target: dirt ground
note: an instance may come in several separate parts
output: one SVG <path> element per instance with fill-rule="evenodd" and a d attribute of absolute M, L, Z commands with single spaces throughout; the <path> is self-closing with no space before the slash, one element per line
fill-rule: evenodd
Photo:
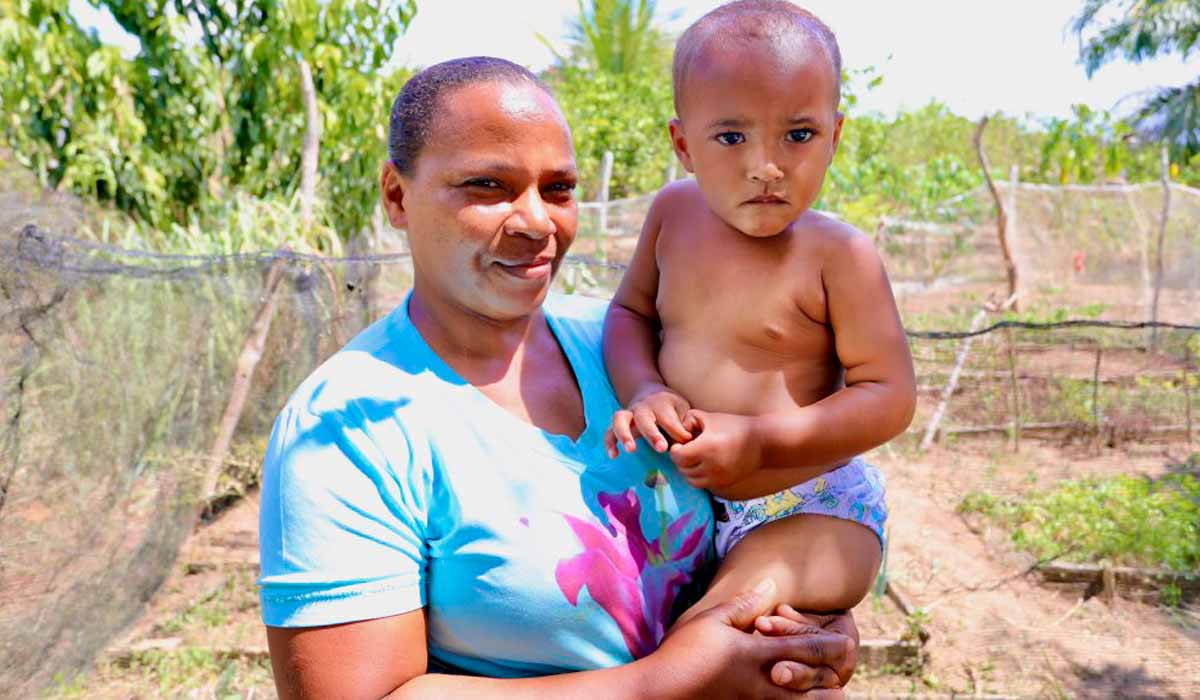
<path fill-rule="evenodd" d="M 1018 455 L 1001 439 L 962 440 L 918 454 L 910 436 L 871 455 L 888 479 L 890 516 L 888 577 L 917 612 L 929 639 L 923 649 L 923 666 L 914 672 L 863 670 L 851 684 L 852 697 L 1200 698 L 1200 609 L 1156 607 L 1118 599 L 1111 604 L 1047 589 L 1029 572 L 1031 557 L 1011 549 L 1007 534 L 957 515 L 956 508 L 965 493 L 975 490 L 1012 494 L 1049 485 L 1064 478 L 1125 472 L 1161 475 L 1185 446 L 1127 446 L 1118 450 L 1068 450 L 1040 441 L 1025 441 Z M 146 698 L 154 697 L 251 698 L 274 697 L 254 582 L 257 571 L 257 498 L 241 501 L 191 538 L 173 574 L 138 623 L 112 644 L 93 672 L 54 688 L 47 697 Z M 899 638 L 911 625 L 888 598 L 869 598 L 855 611 L 864 638 Z"/>

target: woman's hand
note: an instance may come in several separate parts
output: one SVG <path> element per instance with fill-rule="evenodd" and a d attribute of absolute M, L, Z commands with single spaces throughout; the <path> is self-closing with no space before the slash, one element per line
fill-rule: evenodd
<path fill-rule="evenodd" d="M 769 579 L 752 591 L 741 594 L 731 601 L 709 609 L 672 630 L 657 651 L 638 663 L 654 664 L 649 676 L 671 690 L 663 694 L 670 697 L 793 698 L 832 700 L 844 697 L 839 676 L 834 670 L 852 666 L 857 645 L 849 635 L 805 625 L 801 634 L 790 634 L 789 630 L 799 630 L 802 623 L 777 610 L 776 615 L 763 618 L 774 632 L 766 634 L 752 634 L 756 620 L 770 610 L 774 584 Z"/>
<path fill-rule="evenodd" d="M 618 455 L 618 444 L 628 453 L 636 451 L 636 438 L 640 435 L 659 453 L 667 452 L 668 442 L 662 431 L 677 443 L 688 442 L 692 437 L 692 433 L 684 424 L 684 418 L 691 408 L 690 403 L 680 394 L 662 385 L 648 385 L 630 401 L 628 408 L 616 411 L 610 427 L 605 436 L 605 442 L 610 459 Z"/>
<path fill-rule="evenodd" d="M 683 417 L 683 425 L 695 436 L 685 444 L 676 444 L 671 447 L 670 457 L 688 483 L 695 487 L 709 489 L 724 487 L 736 483 L 758 470 L 762 464 L 761 444 L 756 432 L 756 417 L 710 412 L 692 409 Z"/>
<path fill-rule="evenodd" d="M 832 615 L 822 615 L 798 612 L 786 603 L 778 606 L 773 615 L 760 617 L 755 620 L 755 629 L 762 634 L 772 636 L 811 635 L 831 632 L 845 636 L 853 641 L 852 649 L 844 657 L 840 663 L 828 667 L 838 676 L 842 688 L 848 683 L 856 669 L 859 632 L 851 612 Z M 771 670 L 772 679 L 781 684 L 786 684 L 793 678 L 813 673 L 813 668 L 791 661 L 779 661 Z"/>

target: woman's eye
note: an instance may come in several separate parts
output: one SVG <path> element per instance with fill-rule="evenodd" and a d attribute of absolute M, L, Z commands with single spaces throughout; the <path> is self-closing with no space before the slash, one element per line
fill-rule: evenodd
<path fill-rule="evenodd" d="M 716 135 L 715 139 L 723 145 L 730 146 L 737 145 L 745 141 L 745 135 L 739 132 L 724 132 Z"/>
<path fill-rule="evenodd" d="M 464 186 L 486 189 L 498 189 L 502 188 L 502 184 L 498 181 L 492 178 L 473 178 L 464 182 Z"/>
<path fill-rule="evenodd" d="M 804 143 L 810 140 L 814 136 L 814 132 L 810 129 L 805 128 L 803 129 L 798 129 L 790 130 L 787 135 L 787 140 L 791 142 L 800 143 Z"/>

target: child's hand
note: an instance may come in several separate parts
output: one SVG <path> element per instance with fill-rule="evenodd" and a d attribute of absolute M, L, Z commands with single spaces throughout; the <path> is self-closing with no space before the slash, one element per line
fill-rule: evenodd
<path fill-rule="evenodd" d="M 695 487 L 709 489 L 727 486 L 741 480 L 761 467 L 761 446 L 755 436 L 755 421 L 754 417 L 720 413 L 713 413 L 692 409 L 684 417 L 683 426 L 697 436 L 685 444 L 674 444 L 670 450 L 670 457 L 687 481 Z"/>
<path fill-rule="evenodd" d="M 683 424 L 684 417 L 691 408 L 689 402 L 679 394 L 661 385 L 648 388 L 634 397 L 627 409 L 618 410 L 614 414 L 611 426 L 604 437 L 609 458 L 615 458 L 618 453 L 618 443 L 629 453 L 636 451 L 636 438 L 639 434 L 659 453 L 665 452 L 669 444 L 659 428 L 665 430 L 668 436 L 678 444 L 691 440 L 692 434 Z"/>

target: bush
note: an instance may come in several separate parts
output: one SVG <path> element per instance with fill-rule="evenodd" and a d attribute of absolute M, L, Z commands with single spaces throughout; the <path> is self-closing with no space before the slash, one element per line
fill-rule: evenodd
<path fill-rule="evenodd" d="M 1015 497 L 997 497 L 983 493 L 968 494 L 959 506 L 959 512 L 978 512 L 1011 529 L 1014 544 L 1042 559 L 1055 558 L 1083 562 L 1103 562 L 1122 565 L 1159 566 L 1178 571 L 1194 571 L 1200 568 L 1200 477 L 1187 473 L 1170 475 L 1157 479 L 1127 475 L 1104 478 L 1065 481 L 1052 490 Z"/>

